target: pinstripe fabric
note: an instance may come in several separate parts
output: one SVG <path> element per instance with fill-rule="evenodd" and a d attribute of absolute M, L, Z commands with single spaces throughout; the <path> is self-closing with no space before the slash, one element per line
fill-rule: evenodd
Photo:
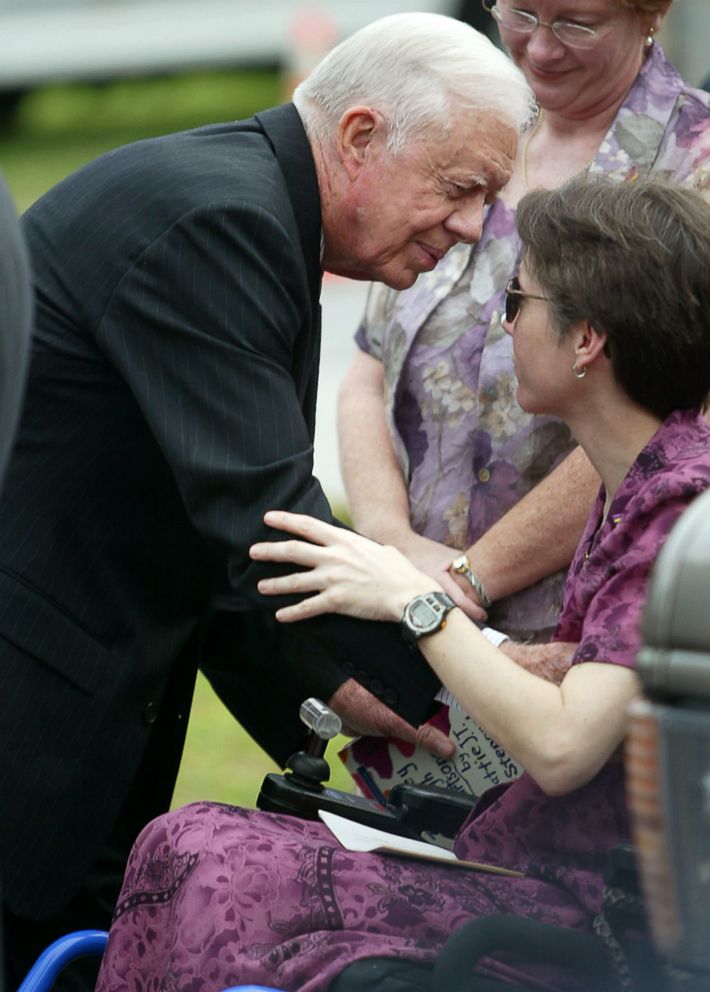
<path fill-rule="evenodd" d="M 37 918 L 57 912 L 76 889 L 121 808 L 151 734 L 151 723 L 179 658 L 182 676 L 172 709 L 159 720 L 165 739 L 159 774 L 143 790 L 145 820 L 167 807 L 179 759 L 197 658 L 197 637 L 218 609 L 231 615 L 228 643 L 211 628 L 210 647 L 226 667 L 244 668 L 263 697 L 278 680 L 254 626 L 246 622 L 264 602 L 255 591 L 258 568 L 248 560 L 248 546 L 265 535 L 261 516 L 268 507 L 288 508 L 330 519 L 328 504 L 311 472 L 320 323 L 320 213 L 315 168 L 298 114 L 289 104 L 246 122 L 213 126 L 130 145 L 104 156 L 55 187 L 26 214 L 25 226 L 35 271 L 37 318 L 27 402 L 0 512 L 0 696 L 3 700 L 0 841 L 6 902 L 19 916 Z M 297 729 L 295 700 L 285 692 L 289 716 L 267 712 L 256 732 L 274 742 L 272 752 L 286 756 Z M 312 691 L 331 690 L 346 676 L 314 654 Z M 304 690 L 297 676 L 289 693 Z"/>

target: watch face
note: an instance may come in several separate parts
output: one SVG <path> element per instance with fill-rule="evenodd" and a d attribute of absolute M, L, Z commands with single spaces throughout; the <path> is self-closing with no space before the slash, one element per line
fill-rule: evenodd
<path fill-rule="evenodd" d="M 441 612 L 436 610 L 428 603 L 421 599 L 411 604 L 409 612 L 409 620 L 413 626 L 423 631 L 427 630 L 439 622 Z"/>
<path fill-rule="evenodd" d="M 444 625 L 447 614 L 455 605 L 452 599 L 444 593 L 439 591 L 435 591 L 430 593 L 414 597 L 405 608 L 401 623 L 402 634 L 409 643 L 416 643 L 421 637 L 432 633 L 438 630 Z"/>

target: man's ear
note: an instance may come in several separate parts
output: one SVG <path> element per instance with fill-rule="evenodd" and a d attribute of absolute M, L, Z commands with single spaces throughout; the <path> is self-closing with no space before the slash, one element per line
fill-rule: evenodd
<path fill-rule="evenodd" d="M 579 321 L 572 332 L 574 337 L 574 347 L 575 367 L 580 371 L 584 370 L 598 360 L 601 355 L 607 361 L 607 354 L 605 347 L 608 337 L 606 332 L 600 332 L 587 321 Z"/>
<path fill-rule="evenodd" d="M 344 168 L 351 179 L 356 178 L 372 152 L 374 144 L 381 141 L 386 130 L 384 119 L 379 112 L 364 106 L 354 106 L 345 111 L 340 120 L 338 130 L 338 154 Z"/>

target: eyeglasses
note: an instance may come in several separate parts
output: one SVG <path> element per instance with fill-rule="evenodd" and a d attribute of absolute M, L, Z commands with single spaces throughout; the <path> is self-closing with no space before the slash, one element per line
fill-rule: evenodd
<path fill-rule="evenodd" d="M 532 34 L 538 26 L 548 27 L 560 42 L 569 47 L 581 49 L 588 49 L 594 46 L 601 36 L 597 29 L 571 21 L 557 20 L 551 23 L 541 21 L 535 14 L 515 8 L 500 7 L 496 4 L 490 5 L 486 0 L 482 0 L 483 7 L 488 12 L 505 28 L 512 31 L 525 34 Z"/>
<path fill-rule="evenodd" d="M 521 290 L 519 279 L 514 276 L 508 283 L 505 290 L 505 320 L 509 323 L 513 323 L 517 316 L 525 299 L 536 299 L 551 302 L 550 298 L 533 294 L 525 293 Z"/>

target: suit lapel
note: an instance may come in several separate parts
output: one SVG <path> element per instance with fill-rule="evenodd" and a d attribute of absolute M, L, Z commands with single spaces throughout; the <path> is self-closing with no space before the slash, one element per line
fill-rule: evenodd
<path fill-rule="evenodd" d="M 255 115 L 271 144 L 285 178 L 300 235 L 301 243 L 308 274 L 311 298 L 315 304 L 320 297 L 322 274 L 320 262 L 321 220 L 319 191 L 315 166 L 310 146 L 300 118 L 293 104 L 286 104 Z"/>
<path fill-rule="evenodd" d="M 321 308 L 319 302 L 322 278 L 320 259 L 321 239 L 321 224 L 320 201 L 316 170 L 310 146 L 300 118 L 293 104 L 288 104 L 254 115 L 271 144 L 281 170 L 285 178 L 297 225 L 306 266 L 311 308 L 311 322 L 302 328 L 295 343 L 292 371 L 304 415 L 311 437 L 314 435 L 320 349 Z"/>

